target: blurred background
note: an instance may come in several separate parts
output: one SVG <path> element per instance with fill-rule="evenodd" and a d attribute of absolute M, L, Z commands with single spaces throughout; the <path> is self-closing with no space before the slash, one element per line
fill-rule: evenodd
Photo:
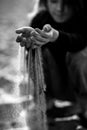
<path fill-rule="evenodd" d="M 25 90 L 23 85 L 24 84 L 20 85 L 21 75 L 20 70 L 22 62 L 22 58 L 21 51 L 22 51 L 16 41 L 17 34 L 15 32 L 16 29 L 23 26 L 29 25 L 30 18 L 30 14 L 33 10 L 35 6 L 37 1 L 35 0 L 0 0 L 0 130 L 13 130 L 13 128 L 17 128 L 21 130 L 30 130 L 29 127 L 27 129 L 26 120 L 26 113 L 23 108 L 23 103 L 21 106 L 20 101 L 21 103 L 20 97 L 20 93 L 22 94 L 21 96 L 24 96 L 25 94 Z M 23 99 L 24 101 L 24 98 Z"/>
<path fill-rule="evenodd" d="M 20 79 L 18 79 L 18 74 L 20 70 L 20 64 L 21 66 L 23 62 L 22 59 L 23 61 L 22 55 L 20 58 L 20 48 L 18 44 L 17 45 L 16 40 L 17 34 L 15 32 L 16 29 L 23 26 L 29 25 L 30 17 L 30 15 L 34 9 L 35 5 L 37 4 L 37 0 L 0 0 L 0 88 L 4 88 L 5 91 L 7 91 L 13 88 L 15 83 L 18 84 L 18 83 Z"/>
<path fill-rule="evenodd" d="M 14 75 L 12 74 L 13 72 L 17 70 L 16 69 L 15 64 L 17 64 L 17 61 L 14 60 L 17 59 L 18 51 L 18 46 L 16 42 L 15 42 L 17 34 L 16 36 L 15 31 L 18 27 L 20 27 L 24 25 L 28 25 L 29 23 L 28 13 L 32 12 L 33 9 L 35 4 L 35 0 L 5 0 L 0 0 L 0 77 L 4 77 L 4 75 L 8 79 L 10 75 L 10 78 L 12 78 L 11 74 Z"/>

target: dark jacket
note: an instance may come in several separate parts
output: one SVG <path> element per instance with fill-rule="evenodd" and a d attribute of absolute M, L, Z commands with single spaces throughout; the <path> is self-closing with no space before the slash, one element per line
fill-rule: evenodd
<path fill-rule="evenodd" d="M 66 62 L 66 55 L 68 51 L 75 53 L 83 49 L 86 45 L 86 26 L 84 18 L 81 18 L 83 17 L 79 15 L 77 16 L 73 16 L 70 20 L 66 22 L 61 24 L 62 23 L 57 23 L 55 22 L 47 11 L 41 11 L 34 17 L 31 23 L 31 26 L 34 28 L 38 28 L 42 29 L 45 24 L 49 24 L 54 28 L 59 31 L 59 38 L 53 43 L 49 43 L 45 45 L 42 47 L 43 59 L 43 66 L 44 70 L 45 80 L 47 86 L 47 90 L 46 92 L 47 96 L 49 96 L 60 99 L 73 101 L 75 97 L 74 94 L 75 93 L 72 87 L 71 89 L 70 86 L 68 84 L 68 74 Z"/>

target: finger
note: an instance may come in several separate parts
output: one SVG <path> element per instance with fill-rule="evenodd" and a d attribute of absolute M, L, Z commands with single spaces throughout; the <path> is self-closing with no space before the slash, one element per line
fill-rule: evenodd
<path fill-rule="evenodd" d="M 45 44 L 45 42 L 41 42 L 35 39 L 33 41 L 33 45 L 41 46 Z"/>
<path fill-rule="evenodd" d="M 34 38 L 36 39 L 36 40 L 41 42 L 45 42 L 49 40 L 48 39 L 40 37 L 41 36 L 38 36 Z"/>
<path fill-rule="evenodd" d="M 18 34 L 22 33 L 26 31 L 25 27 L 21 27 L 21 28 L 16 29 L 16 33 Z"/>
<path fill-rule="evenodd" d="M 17 42 L 21 42 L 22 41 L 22 37 L 21 36 L 17 36 L 16 41 Z"/>
<path fill-rule="evenodd" d="M 41 35 L 35 31 L 32 31 L 31 34 L 31 36 L 34 36 Z"/>
<path fill-rule="evenodd" d="M 50 41 L 47 39 L 41 39 L 43 38 L 39 39 L 37 38 L 36 40 L 36 38 L 32 36 L 31 38 L 32 42 L 33 43 L 37 45 L 42 45 L 48 43 Z"/>
<path fill-rule="evenodd" d="M 32 27 L 22 27 L 17 29 L 16 30 L 17 35 L 18 34 L 23 33 L 24 34 L 29 33 L 34 30 Z"/>
<path fill-rule="evenodd" d="M 21 45 L 27 47 L 25 48 L 29 48 L 31 46 L 31 42 L 32 44 L 30 37 L 29 39 L 23 38 L 21 44 Z"/>
<path fill-rule="evenodd" d="M 25 44 L 25 46 L 27 49 L 31 47 L 32 42 L 30 38 L 28 39 L 27 40 Z"/>
<path fill-rule="evenodd" d="M 25 36 L 24 38 L 23 35 L 18 35 L 20 36 L 17 36 L 16 42 L 23 42 L 21 41 L 26 40 Z"/>
<path fill-rule="evenodd" d="M 20 43 L 21 47 L 26 46 L 27 42 L 27 39 L 26 38 L 22 38 L 22 41 Z"/>
<path fill-rule="evenodd" d="M 29 38 L 30 37 L 30 33 L 24 32 L 26 33 L 22 33 L 22 37 Z"/>
<path fill-rule="evenodd" d="M 34 31 L 32 39 L 33 41 L 35 39 L 41 42 L 45 42 L 49 40 L 48 39 L 43 37 L 38 34 L 37 35 Z"/>
<path fill-rule="evenodd" d="M 46 33 L 38 28 L 37 28 L 34 30 L 38 32 L 36 33 L 39 33 L 42 37 L 47 38 L 48 36 Z"/>
<path fill-rule="evenodd" d="M 23 42 L 20 42 L 20 46 L 23 47 L 25 46 L 25 42 L 21 41 Z"/>
<path fill-rule="evenodd" d="M 43 31 L 47 32 L 50 32 L 52 28 L 50 24 L 46 24 L 45 26 L 44 24 Z"/>

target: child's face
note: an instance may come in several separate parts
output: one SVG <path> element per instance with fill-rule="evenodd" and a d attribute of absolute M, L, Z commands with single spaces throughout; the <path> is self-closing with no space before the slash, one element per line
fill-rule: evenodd
<path fill-rule="evenodd" d="M 70 18 L 71 18 L 73 11 L 73 9 L 68 5 L 66 1 L 68 0 L 47 0 L 47 4 L 48 10 L 52 17 L 56 22 L 61 23 L 65 22 Z"/>

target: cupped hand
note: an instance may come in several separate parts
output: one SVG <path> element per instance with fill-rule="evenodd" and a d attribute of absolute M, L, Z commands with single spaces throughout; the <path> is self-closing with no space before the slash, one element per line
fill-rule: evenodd
<path fill-rule="evenodd" d="M 18 35 L 16 39 L 16 42 L 19 42 L 22 48 L 23 47 L 29 48 L 31 45 L 32 41 L 31 36 L 31 32 L 34 31 L 34 28 L 25 26 L 26 27 L 23 27 L 16 29 L 16 32 Z"/>
<path fill-rule="evenodd" d="M 38 28 L 34 29 L 36 30 L 31 32 L 32 38 L 32 39 L 36 45 L 42 46 L 43 45 L 47 44 L 47 43 L 55 41 L 58 37 L 58 31 L 54 29 L 48 24 L 44 25 L 44 26 L 42 30 L 41 30 Z"/>

